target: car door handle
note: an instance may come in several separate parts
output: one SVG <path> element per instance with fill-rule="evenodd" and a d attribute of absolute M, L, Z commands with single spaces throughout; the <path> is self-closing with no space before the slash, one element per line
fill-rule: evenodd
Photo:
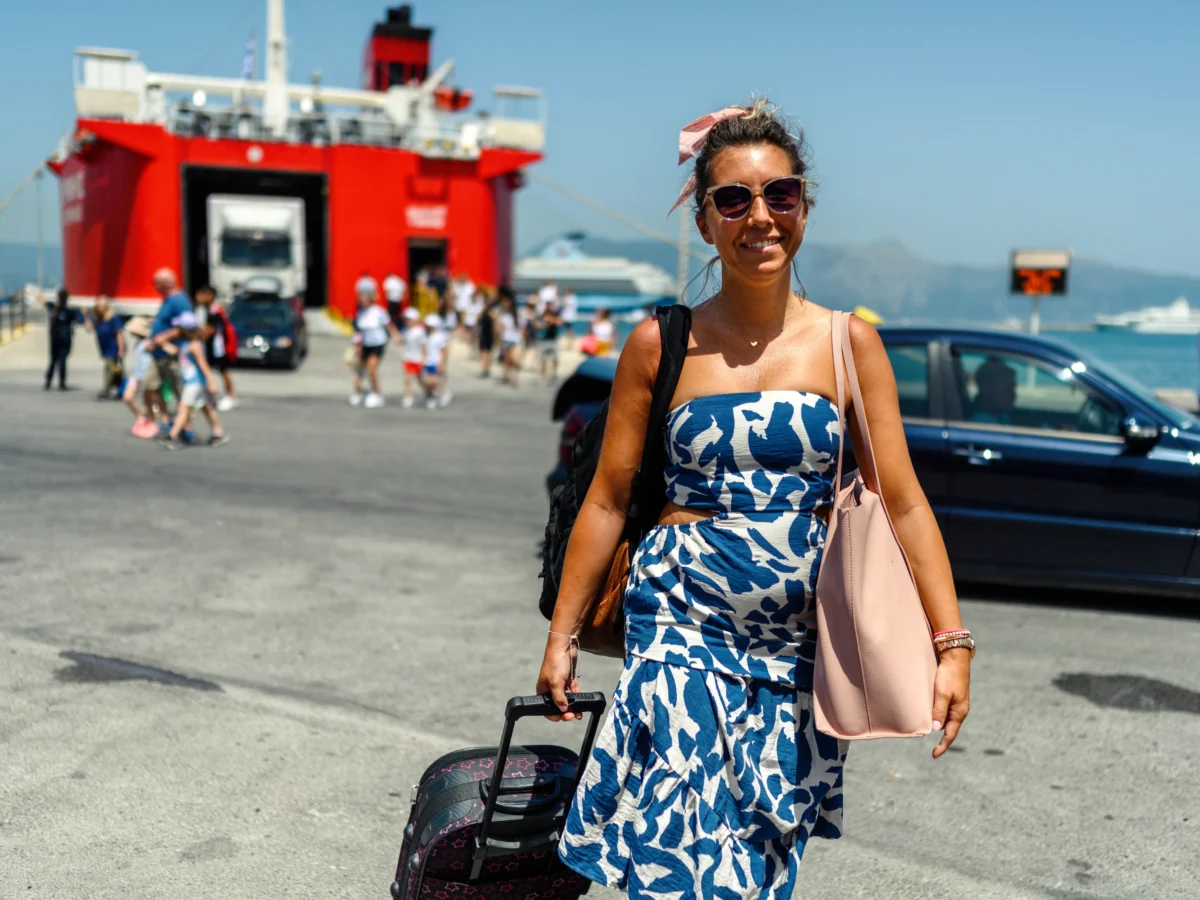
<path fill-rule="evenodd" d="M 952 454 L 965 458 L 969 465 L 986 466 L 992 463 L 1003 459 L 1002 452 L 988 448 L 978 448 L 974 446 L 955 447 Z"/>

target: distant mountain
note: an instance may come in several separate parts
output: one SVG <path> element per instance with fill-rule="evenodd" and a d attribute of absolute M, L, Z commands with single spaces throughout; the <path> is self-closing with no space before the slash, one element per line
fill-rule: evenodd
<path fill-rule="evenodd" d="M 0 242 L 0 290 L 8 291 L 19 285 L 35 282 L 37 278 L 37 249 L 35 244 Z M 59 284 L 62 276 L 62 262 L 61 247 L 54 245 L 46 245 L 44 259 L 46 280 L 48 284 Z"/>
<path fill-rule="evenodd" d="M 890 320 L 935 320 L 941 322 L 1000 322 L 1014 317 L 1024 321 L 1029 315 L 1029 301 L 1008 294 L 1008 269 L 1005 265 L 989 266 L 944 265 L 924 260 L 899 243 L 890 241 L 859 245 L 805 244 L 797 257 L 807 294 L 820 303 L 847 310 L 865 304 Z M 1072 262 L 1066 298 L 1047 298 L 1041 306 L 1044 323 L 1080 324 L 1090 322 L 1094 315 L 1164 305 L 1180 295 L 1200 304 L 1200 278 L 1155 274 L 1077 258 Z M 660 266 L 673 275 L 677 272 L 677 251 L 668 244 L 651 241 L 616 241 L 588 236 L 580 243 L 585 253 L 597 256 L 619 256 Z M 705 281 L 702 275 L 694 282 L 690 296 L 695 297 Z M 703 265 L 693 259 L 689 277 L 699 274 Z"/>

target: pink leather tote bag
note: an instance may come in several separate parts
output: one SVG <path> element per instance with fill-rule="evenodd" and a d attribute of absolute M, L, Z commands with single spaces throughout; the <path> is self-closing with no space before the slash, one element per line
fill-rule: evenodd
<path fill-rule="evenodd" d="M 816 728 L 823 733 L 846 740 L 924 736 L 932 730 L 932 711 L 937 661 L 929 625 L 906 556 L 895 533 L 882 496 L 869 490 L 859 471 L 848 474 L 843 485 L 842 450 L 849 437 L 845 409 L 845 375 L 849 381 L 864 458 L 858 462 L 879 479 L 849 337 L 849 314 L 835 311 L 832 333 L 837 399 L 842 435 L 839 445 L 835 494 L 816 589 L 817 641 L 814 680 Z"/>

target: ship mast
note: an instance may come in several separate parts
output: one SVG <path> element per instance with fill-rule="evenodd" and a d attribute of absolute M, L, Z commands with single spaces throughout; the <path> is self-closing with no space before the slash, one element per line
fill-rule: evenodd
<path fill-rule="evenodd" d="M 286 45 L 284 18 L 284 0 L 267 0 L 267 11 L 265 85 L 263 108 L 264 125 L 271 134 L 281 138 L 286 136 L 289 107 L 287 76 Z"/>

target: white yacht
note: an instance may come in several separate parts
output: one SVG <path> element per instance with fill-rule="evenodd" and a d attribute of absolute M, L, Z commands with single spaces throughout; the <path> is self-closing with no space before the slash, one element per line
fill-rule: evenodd
<path fill-rule="evenodd" d="M 1124 331 L 1148 334 L 1200 334 L 1200 310 L 1193 310 L 1186 298 L 1181 296 L 1168 305 L 1160 307 L 1148 307 L 1141 310 L 1110 315 L 1096 315 L 1094 321 L 1097 331 Z"/>
<path fill-rule="evenodd" d="M 636 262 L 620 257 L 588 257 L 578 245 L 585 235 L 573 233 L 551 241 L 536 254 L 519 260 L 515 265 L 513 287 L 518 294 L 533 293 L 547 281 L 553 281 L 561 291 L 567 288 L 574 290 L 581 312 L 605 308 L 617 313 L 642 309 L 650 305 L 672 302 L 676 296 L 676 281 L 663 269 L 648 263 Z"/>

